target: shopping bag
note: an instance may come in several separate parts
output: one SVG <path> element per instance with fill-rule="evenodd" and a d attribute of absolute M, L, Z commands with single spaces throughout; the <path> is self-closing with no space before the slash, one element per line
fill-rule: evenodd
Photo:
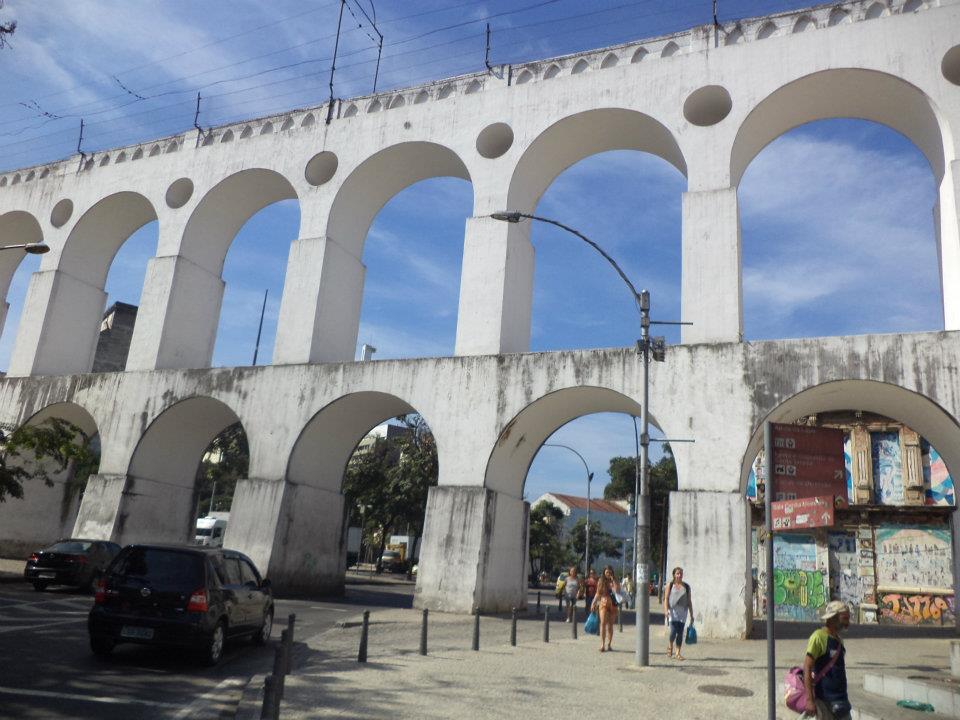
<path fill-rule="evenodd" d="M 692 645 L 697 643 L 697 633 L 693 624 L 691 622 L 691 625 L 687 627 L 685 640 L 687 645 Z"/>
<path fill-rule="evenodd" d="M 591 612 L 584 624 L 584 631 L 589 634 L 599 635 L 599 620 L 597 612 Z"/>
<path fill-rule="evenodd" d="M 795 666 L 789 669 L 784 677 L 783 685 L 784 689 L 784 701 L 787 707 L 797 713 L 803 713 L 807 710 L 806 703 L 806 689 L 804 684 L 803 671 L 800 667 Z"/>

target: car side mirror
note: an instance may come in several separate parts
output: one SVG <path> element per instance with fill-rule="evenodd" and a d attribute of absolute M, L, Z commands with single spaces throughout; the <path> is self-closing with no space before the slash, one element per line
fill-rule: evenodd
<path fill-rule="evenodd" d="M 263 590 L 270 590 L 272 587 L 272 582 L 267 578 L 263 578 L 260 584 L 260 588 Z"/>

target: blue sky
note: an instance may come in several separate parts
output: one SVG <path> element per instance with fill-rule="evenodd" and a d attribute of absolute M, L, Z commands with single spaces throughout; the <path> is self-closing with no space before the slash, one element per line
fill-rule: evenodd
<path fill-rule="evenodd" d="M 209 0 L 200 12 L 191 0 L 130 3 L 119 0 L 7 0 L 0 19 L 20 22 L 11 47 L 0 52 L 4 91 L 0 106 L 0 171 L 58 159 L 74 153 L 80 116 L 86 120 L 85 149 L 96 150 L 174 133 L 192 126 L 196 91 L 205 96 L 201 124 L 210 125 L 324 102 L 338 2 Z M 750 165 L 740 186 L 746 339 L 757 339 L 942 329 L 933 214 L 934 179 L 924 158 L 909 141 L 889 129 L 863 121 L 835 119 L 800 127 L 774 141 Z M 679 30 L 710 21 L 710 0 L 528 0 L 380 2 L 375 11 L 386 40 L 378 88 L 401 87 L 483 68 L 485 17 L 492 25 L 495 63 L 541 58 Z M 421 182 L 395 196 L 375 219 L 363 251 L 367 271 L 359 340 L 378 347 L 377 358 L 448 355 L 453 353 L 464 222 L 471 212 L 471 189 L 464 180 L 438 179 Z M 686 181 L 673 167 L 653 156 L 625 150 L 589 157 L 561 174 L 542 198 L 538 212 L 578 228 L 616 257 L 637 286 L 652 290 L 654 317 L 678 319 L 680 278 L 680 204 Z M 537 252 L 531 349 L 545 350 L 633 345 L 638 334 L 637 312 L 616 276 L 588 246 L 550 226 L 535 226 L 532 235 Z M 289 243 L 298 233 L 299 213 L 295 202 L 282 202 L 255 215 L 238 234 L 227 257 L 223 276 L 227 284 L 213 364 L 250 364 L 264 290 L 269 290 L 260 363 L 270 361 Z M 600 414 L 576 420 L 556 432 L 553 440 L 578 448 L 596 474 L 594 493 L 601 493 L 610 456 L 633 454 L 633 424 L 627 416 Z M 156 249 L 156 226 L 148 226 L 131 237 L 116 256 L 106 286 L 111 299 L 138 304 L 146 262 Z M 370 92 L 376 55 L 365 32 L 347 14 L 335 91 L 341 97 Z M 532 499 L 547 491 L 584 494 L 583 471 L 578 459 L 568 452 L 544 447 L 532 465 L 525 493 Z M 0 340 L 0 368 L 6 367 L 34 258 L 26 258 L 7 295 L 12 308 Z M 720 0 L 721 20 L 802 7 L 804 2 Z M 121 85 L 150 99 L 137 102 Z"/>

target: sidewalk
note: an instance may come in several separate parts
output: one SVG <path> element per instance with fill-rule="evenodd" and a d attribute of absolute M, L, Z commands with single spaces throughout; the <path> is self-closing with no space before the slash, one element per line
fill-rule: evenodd
<path fill-rule="evenodd" d="M 472 618 L 431 613 L 428 657 L 419 656 L 420 611 L 412 610 L 372 611 L 367 664 L 356 663 L 360 633 L 359 616 L 343 622 L 340 627 L 295 643 L 293 675 L 288 676 L 280 718 L 287 720 L 320 718 L 471 718 L 490 712 L 541 718 L 560 712 L 588 717 L 598 712 L 620 715 L 629 708 L 642 709 L 641 717 L 681 717 L 687 720 L 766 718 L 766 646 L 763 640 L 703 640 L 685 650 L 686 662 L 666 658 L 662 626 L 651 627 L 651 667 L 633 668 L 634 628 L 625 626 L 622 634 L 614 630 L 614 653 L 598 653 L 599 638 L 581 633 L 572 641 L 570 624 L 551 621 L 549 644 L 542 643 L 542 619 L 518 621 L 518 647 L 509 646 L 510 619 L 482 617 L 480 652 L 471 652 Z M 864 671 L 901 671 L 905 676 L 949 672 L 949 642 L 945 638 L 848 639 L 847 670 L 854 706 L 877 704 L 862 692 Z M 777 641 L 778 684 L 787 668 L 801 661 L 806 641 L 796 639 Z M 264 676 L 256 676 L 246 690 L 237 717 L 243 720 L 259 718 Z M 888 706 L 870 717 L 932 719 L 936 716 Z M 779 717 L 797 719 L 779 700 Z"/>

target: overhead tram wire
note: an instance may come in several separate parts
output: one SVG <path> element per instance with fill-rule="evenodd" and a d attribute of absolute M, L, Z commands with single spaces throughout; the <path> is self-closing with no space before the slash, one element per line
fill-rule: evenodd
<path fill-rule="evenodd" d="M 179 83 L 192 78 L 244 64 L 255 59 L 260 59 L 322 41 L 331 39 L 335 36 L 331 34 L 309 41 L 275 51 L 225 65 L 215 69 L 176 78 L 159 83 L 138 88 L 142 94 L 152 89 L 175 83 Z M 495 17 L 502 17 L 520 13 L 547 5 L 559 3 L 567 0 L 539 0 L 541 1 L 523 7 L 492 14 L 477 19 L 433 29 L 419 35 L 384 44 L 386 47 L 404 43 L 449 29 L 482 22 Z M 474 3 L 463 3 L 453 8 L 444 8 L 431 11 L 425 11 L 383 21 L 379 24 L 387 24 L 407 19 L 445 11 L 473 4 Z M 58 113 L 66 113 L 101 101 L 101 100 L 58 109 Z M 108 101 L 114 99 L 126 97 L 126 93 L 120 93 L 102 101 Z M 205 86 L 200 86 L 184 92 L 194 93 L 198 90 L 203 90 Z M 356 32 L 357 28 L 349 28 L 343 32 Z M 234 79 L 222 80 L 210 84 L 217 84 Z M 314 62 L 329 61 L 329 57 Z M 149 96 L 156 97 L 173 93 L 162 93 L 164 94 Z M 291 65 L 286 65 L 274 69 L 283 69 Z M 127 71 L 114 74 L 117 75 L 127 74 Z M 10 121 L 0 121 L 0 125 L 4 124 Z M 360 51 L 355 51 L 351 53 L 346 53 L 343 55 L 353 54 Z M 47 95 L 38 99 L 43 99 L 53 95 Z M 363 51 L 371 49 L 366 47 Z M 66 91 L 58 91 L 58 94 Z M 0 106 L 1 110 L 6 106 Z M 84 85 L 79 85 L 78 87 L 84 87 Z M 80 115 L 73 115 L 74 118 Z"/>
<path fill-rule="evenodd" d="M 560 18 L 554 18 L 511 28 L 500 29 L 497 33 L 506 33 L 531 27 L 558 23 L 584 17 L 593 16 L 617 10 L 646 4 L 650 0 L 642 0 L 632 3 L 623 3 L 614 7 Z M 401 55 L 416 54 L 421 54 L 438 47 L 475 40 L 471 35 L 421 48 L 416 48 L 386 56 L 385 62 Z M 249 88 L 244 88 L 219 94 L 212 97 L 230 96 L 281 83 L 292 82 L 310 77 L 316 74 L 308 74 L 262 84 Z M 430 59 L 423 62 L 410 64 L 386 70 L 385 76 L 394 75 L 409 68 L 439 63 L 460 56 L 456 55 Z M 566 35 L 588 29 L 622 23 L 621 19 L 613 22 L 597 23 L 587 26 L 580 26 L 575 30 L 552 33 L 538 37 L 538 39 L 545 39 Z M 311 88 L 299 88 L 290 92 L 277 94 L 263 98 L 259 98 L 258 101 L 294 94 L 301 94 Z M 644 19 L 660 15 L 668 15 L 677 12 L 677 6 L 672 9 L 653 13 L 648 13 L 637 19 Z M 76 132 L 71 129 L 33 138 L 35 140 L 44 137 L 53 137 L 66 134 L 72 135 Z M 117 136 L 119 133 L 101 133 L 97 132 L 90 136 L 97 139 Z M 525 44 L 529 39 L 525 39 L 515 42 L 500 46 L 501 48 Z M 38 148 L 32 148 L 27 151 L 7 154 L 9 155 L 21 155 L 30 152 L 38 153 Z M 343 67 L 355 67 L 374 62 L 370 60 L 352 64 Z M 164 108 L 154 108 L 136 114 L 156 113 Z M 135 114 L 128 114 L 124 117 L 109 122 L 121 122 Z M 163 107 L 170 108 L 193 103 L 176 103 Z M 179 130 L 187 130 L 183 122 L 176 124 Z M 468 71 L 473 68 L 469 66 L 464 68 L 458 68 L 457 72 Z M 21 143 L 2 146 L 3 147 L 21 146 Z M 407 83 L 414 82 L 413 78 L 405 77 Z M 258 108 L 258 114 L 263 114 L 268 111 Z M 427 74 L 425 78 L 436 77 L 436 74 Z M 288 107 L 280 107 L 276 109 L 281 112 Z M 635 36 L 635 30 L 629 33 L 631 38 Z M 137 140 L 131 140 L 128 144 L 136 144 Z M 478 68 L 479 63 L 475 63 L 471 66 Z M 401 44 L 402 40 L 393 44 Z M 221 124 L 218 120 L 213 124 Z M 359 82 L 362 78 L 353 81 Z"/>
<path fill-rule="evenodd" d="M 531 27 L 553 24 L 589 16 L 593 16 L 621 9 L 647 4 L 650 0 L 640 0 L 639 2 L 625 3 L 602 10 L 547 20 L 497 31 L 499 33 L 506 33 Z M 439 47 L 468 42 L 476 39 L 470 35 L 422 48 L 416 48 L 386 56 L 385 62 L 402 55 L 415 54 L 420 54 Z M 301 75 L 267 83 L 263 83 L 249 88 L 245 88 L 209 96 L 208 99 L 238 94 L 281 83 L 293 82 L 305 78 L 311 77 L 315 74 Z M 154 114 L 166 108 L 192 106 L 192 102 L 181 102 L 147 110 L 137 113 L 129 113 L 111 122 L 122 122 L 124 119 L 144 114 Z M 576 30 L 546 34 L 538 39 L 546 39 L 570 34 L 574 32 L 621 23 L 622 19 L 614 22 L 602 23 L 597 23 L 587 26 L 579 26 Z M 443 58 L 435 58 L 424 62 L 402 66 L 407 67 L 419 66 L 440 62 Z M 644 19 L 659 15 L 666 15 L 676 11 L 675 7 L 673 11 L 663 11 L 656 13 L 649 13 L 638 19 Z M 343 68 L 362 66 L 373 62 L 372 60 L 345 65 Z M 102 112 L 118 111 L 136 102 L 131 101 L 118 108 L 111 108 Z M 526 39 L 520 41 L 499 46 L 502 48 L 525 43 Z M 29 140 L 38 139 L 42 137 L 55 136 L 62 133 L 58 132 L 43 136 L 37 136 Z M 72 129 L 64 132 L 73 133 Z M 390 74 L 396 74 L 391 69 Z M 448 58 L 457 56 L 446 56 Z"/>

